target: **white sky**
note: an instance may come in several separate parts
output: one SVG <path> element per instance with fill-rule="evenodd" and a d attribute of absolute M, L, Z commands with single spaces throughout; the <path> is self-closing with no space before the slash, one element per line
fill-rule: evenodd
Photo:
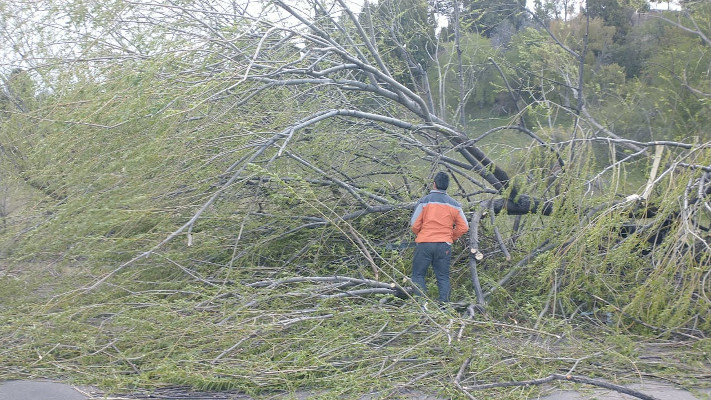
<path fill-rule="evenodd" d="M 652 9 L 667 10 L 679 10 L 680 8 L 678 1 L 674 0 L 673 0 L 669 2 L 655 3 L 650 3 Z"/>

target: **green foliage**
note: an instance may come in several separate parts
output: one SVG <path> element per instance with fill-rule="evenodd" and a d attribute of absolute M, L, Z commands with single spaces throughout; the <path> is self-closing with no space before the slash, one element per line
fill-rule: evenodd
<path fill-rule="evenodd" d="M 492 38 L 502 31 L 509 29 L 516 33 L 525 23 L 527 15 L 524 10 L 525 4 L 522 0 L 470 0 L 463 2 L 463 10 L 460 17 L 461 21 L 462 30 L 471 33 L 482 35 L 488 38 Z M 455 14 L 451 13 L 449 26 L 454 26 L 453 18 Z"/>
<path fill-rule="evenodd" d="M 641 3 L 636 0 L 628 2 L 623 2 L 616 0 L 597 0 L 586 3 L 585 14 L 593 18 L 599 18 L 603 19 L 606 25 L 615 28 L 615 40 L 618 42 L 623 40 L 630 28 L 631 24 L 630 19 L 635 10 L 642 7 L 634 7 L 633 3 Z"/>
<path fill-rule="evenodd" d="M 463 80 L 465 95 L 465 114 L 472 117 L 479 116 L 485 110 L 491 110 L 495 113 L 497 101 L 501 102 L 509 96 L 506 90 L 501 76 L 490 61 L 498 52 L 491 44 L 491 40 L 474 33 L 463 34 L 460 40 L 460 48 L 462 52 Z M 460 89 L 460 73 L 454 43 L 450 42 L 439 54 L 437 76 L 434 70 L 430 73 L 430 81 L 439 81 L 440 89 L 435 97 L 435 103 L 459 104 Z"/>
<path fill-rule="evenodd" d="M 267 65 L 312 72 L 334 64 L 301 56 L 308 51 L 282 36 L 265 36 L 259 52 L 239 21 L 226 22 L 218 11 L 198 23 L 177 7 L 161 10 L 175 19 L 131 32 L 127 53 L 142 55 L 118 59 L 110 40 L 78 46 L 89 56 L 113 60 L 39 69 L 45 81 L 20 71 L 5 81 L 0 106 L 1 183 L 13 201 L 0 230 L 0 365 L 7 366 L 1 378 L 64 377 L 121 391 L 182 384 L 198 390 L 241 390 L 256 395 L 281 390 L 322 390 L 349 398 L 375 393 L 389 399 L 400 395 L 391 388 L 405 386 L 451 398 L 466 398 L 450 384 L 461 368 L 463 383 L 513 381 L 540 377 L 574 367 L 588 375 L 629 368 L 684 379 L 675 366 L 666 371 L 642 358 L 644 338 L 690 338 L 711 332 L 708 314 L 708 239 L 697 234 L 709 226 L 701 167 L 711 164 L 708 148 L 665 148 L 662 173 L 645 203 L 627 197 L 645 187 L 651 158 L 635 157 L 619 143 L 597 143 L 601 129 L 577 113 L 575 92 L 581 64 L 541 30 L 520 30 L 504 48 L 473 32 L 462 36 L 469 137 L 511 177 L 494 199 L 522 200 L 527 195 L 552 205 L 548 216 L 540 208 L 524 216 L 486 215 L 480 225 L 480 249 L 487 255 L 478 267 L 488 299 L 487 314 L 470 317 L 448 310 L 423 313 L 416 302 L 384 294 L 343 299 L 325 295 L 343 289 L 329 283 L 276 283 L 275 279 L 299 276 L 361 276 L 407 287 L 412 250 L 395 246 L 413 240 L 407 225 L 413 201 L 426 192 L 430 174 L 446 165 L 457 179 L 451 192 L 462 200 L 469 216 L 491 194 L 450 142 L 388 96 L 354 90 L 360 71 L 342 68 L 339 78 L 356 80 L 339 87 L 335 80 L 313 82 L 270 81 Z M 699 37 L 671 28 L 669 38 L 653 37 L 657 52 L 644 49 L 628 64 L 609 62 L 613 29 L 593 19 L 583 70 L 585 105 L 605 126 L 625 138 L 706 141 L 709 111 L 707 94 L 709 56 Z M 397 27 L 396 37 L 425 67 L 432 40 L 425 3 L 386 3 L 373 6 L 376 43 L 400 83 L 415 84 L 387 29 Z M 453 44 L 447 43 L 437 55 L 439 71 L 428 70 L 432 83 L 440 83 L 445 120 L 454 115 L 459 91 Z M 74 33 L 110 22 L 122 3 L 78 2 L 65 10 Z M 454 244 L 452 272 L 455 298 L 473 303 L 466 243 Z M 302 127 L 304 119 L 327 111 L 356 109 L 400 120 L 397 128 L 376 120 L 358 121 L 344 114 Z M 583 24 L 553 23 L 551 28 L 570 49 L 583 50 Z M 350 22 L 341 31 L 329 20 L 316 24 L 353 48 Z M 526 398 L 537 395 L 536 389 L 486 391 L 493 398 Z M 524 109 L 520 114 L 491 59 L 498 63 Z M 125 264 L 182 228 L 178 237 L 133 263 Z M 701 363 L 708 346 L 699 340 L 688 359 Z M 522 119 L 530 131 L 491 128 L 518 125 Z M 178 39 L 171 30 L 192 23 Z M 654 25 L 628 44 L 640 43 Z M 552 248 L 526 259 L 549 242 Z M 506 118 L 483 119 L 491 111 Z M 203 209 L 195 224 L 183 225 Z M 247 64 L 256 71 L 249 81 Z M 496 13 L 490 10 L 475 25 Z"/>
<path fill-rule="evenodd" d="M 426 1 L 416 0 L 388 0 L 375 3 L 367 3 L 369 10 L 362 11 L 360 16 L 361 24 L 368 28 L 372 28 L 387 65 L 394 70 L 394 74 L 399 81 L 414 84 L 411 67 L 421 66 L 425 71 L 432 62 L 436 41 L 432 18 L 428 11 L 428 5 Z"/>
<path fill-rule="evenodd" d="M 7 78 L 0 81 L 1 88 L 0 91 L 0 120 L 10 118 L 13 112 L 24 112 L 35 109 L 37 105 L 37 91 L 35 83 L 28 72 L 18 68 L 12 70 Z"/>
<path fill-rule="evenodd" d="M 613 48 L 612 61 L 624 67 L 628 78 L 639 76 L 648 64 L 650 59 L 663 44 L 667 36 L 676 34 L 673 28 L 666 23 L 657 19 L 650 19 L 650 20 L 634 25 L 625 37 L 625 42 Z"/>
<path fill-rule="evenodd" d="M 595 57 L 604 59 L 612 44 L 612 40 L 615 33 L 615 28 L 610 26 L 605 26 L 603 20 L 599 18 L 592 18 L 588 21 L 582 16 L 578 16 L 568 21 L 555 21 L 551 22 L 550 30 L 555 36 L 567 46 L 578 53 L 582 53 L 585 45 L 587 51 L 591 52 Z"/>
<path fill-rule="evenodd" d="M 370 392 L 386 398 L 397 398 L 393 388 L 407 383 L 409 388 L 451 398 L 465 398 L 463 394 L 452 389 L 449 382 L 465 362 L 464 384 L 476 377 L 477 382 L 514 381 L 530 376 L 542 377 L 561 369 L 569 369 L 574 361 L 578 372 L 586 375 L 596 370 L 601 362 L 613 369 L 623 368 L 642 351 L 642 342 L 619 336 L 576 336 L 564 325 L 548 325 L 540 343 L 530 341 L 530 332 L 521 326 L 484 319 L 463 319 L 443 312 L 421 314 L 413 301 L 383 305 L 367 300 L 315 300 L 304 295 L 295 304 L 294 293 L 286 295 L 282 289 L 256 290 L 238 285 L 225 292 L 188 279 L 169 279 L 175 289 L 150 290 L 137 280 L 119 279 L 114 289 L 107 287 L 92 293 L 61 293 L 65 286 L 55 288 L 61 294 L 44 305 L 29 293 L 0 292 L 3 305 L 9 300 L 25 306 L 2 310 L 1 343 L 6 350 L 0 356 L 3 365 L 16 367 L 2 376 L 16 378 L 73 376 L 73 383 L 96 385 L 119 394 L 136 389 L 157 390 L 164 386 L 182 386 L 201 391 L 237 390 L 253 396 L 268 395 L 278 391 L 311 391 L 355 399 Z M 521 392 L 491 390 L 482 393 L 504 399 L 528 398 L 538 392 L 534 387 Z M 635 363 L 638 371 L 662 372 L 652 363 L 640 359 Z M 26 269 L 14 278 L 27 281 L 35 274 Z M 306 294 L 314 287 L 305 285 L 289 289 Z M 584 356 L 602 348 L 606 350 L 590 361 Z M 567 338 L 564 347 L 555 344 L 562 334 Z M 2 276 L 3 289 L 13 280 Z M 66 285 L 64 276 L 58 282 Z"/>

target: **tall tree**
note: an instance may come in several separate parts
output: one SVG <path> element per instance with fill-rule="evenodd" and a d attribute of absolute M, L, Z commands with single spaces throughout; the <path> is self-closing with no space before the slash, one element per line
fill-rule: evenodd
<path fill-rule="evenodd" d="M 616 30 L 614 38 L 616 43 L 621 43 L 624 39 L 631 26 L 631 19 L 636 10 L 627 2 L 621 2 L 617 0 L 586 0 L 584 10 L 585 14 L 593 18 L 600 18 L 604 21 L 606 25 L 615 27 Z"/>

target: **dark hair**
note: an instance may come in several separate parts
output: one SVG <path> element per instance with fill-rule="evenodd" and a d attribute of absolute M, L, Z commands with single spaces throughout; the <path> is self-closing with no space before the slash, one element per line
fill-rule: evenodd
<path fill-rule="evenodd" d="M 447 190 L 447 189 L 449 185 L 449 176 L 447 173 L 443 172 L 439 172 L 434 176 L 434 181 L 435 185 L 438 190 Z"/>

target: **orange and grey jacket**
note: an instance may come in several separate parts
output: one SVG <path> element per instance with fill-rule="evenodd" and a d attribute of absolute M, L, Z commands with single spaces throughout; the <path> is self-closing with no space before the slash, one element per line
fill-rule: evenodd
<path fill-rule="evenodd" d="M 452 243 L 461 236 L 468 231 L 469 227 L 460 204 L 449 196 L 444 191 L 438 190 L 432 190 L 429 194 L 419 200 L 410 221 L 411 228 L 416 236 L 415 242 L 419 243 L 430 242 L 445 242 Z"/>

